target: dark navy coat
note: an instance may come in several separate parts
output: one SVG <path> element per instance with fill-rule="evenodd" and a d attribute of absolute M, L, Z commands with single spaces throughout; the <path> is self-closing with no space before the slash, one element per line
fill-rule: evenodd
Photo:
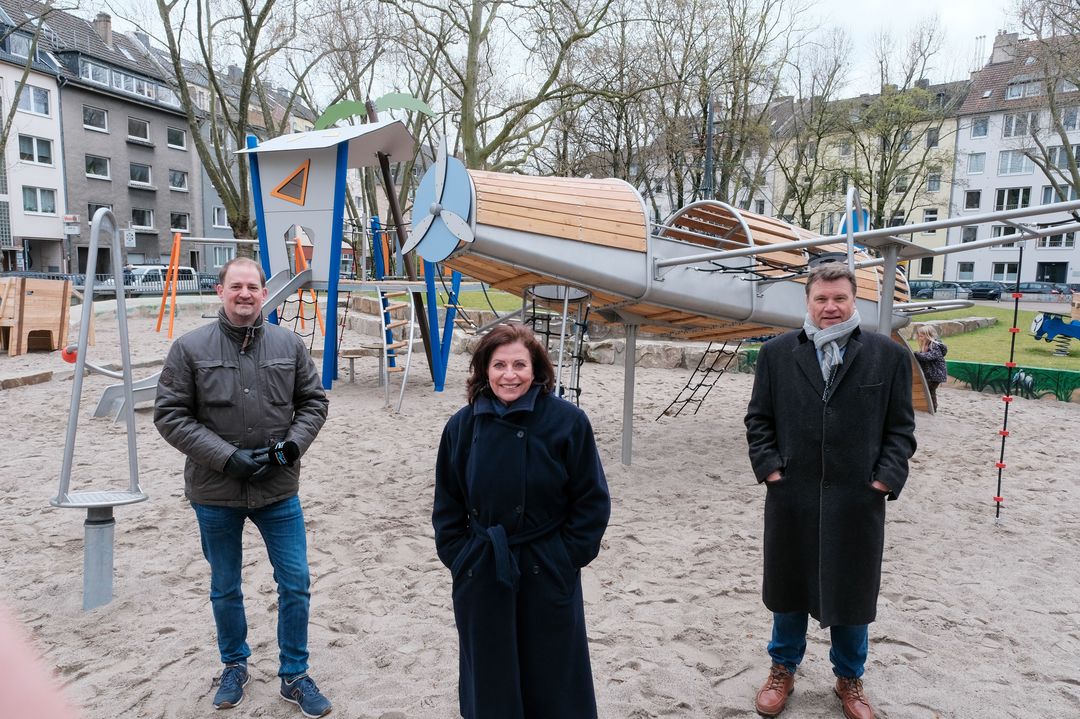
<path fill-rule="evenodd" d="M 579 408 L 534 386 L 500 417 L 492 398 L 485 395 L 456 413 L 444 428 L 438 455 L 433 516 L 437 554 L 452 573 L 455 618 L 460 640 L 459 679 L 460 712 L 467 719 L 593 719 L 596 709 L 586 633 L 579 570 L 597 556 L 610 513 L 608 489 L 589 420 Z"/>
<path fill-rule="evenodd" d="M 764 603 L 772 612 L 807 612 L 825 626 L 866 624 L 875 620 L 884 542 L 885 500 L 898 497 L 908 477 L 908 460 L 916 448 L 911 392 L 911 364 L 907 350 L 883 335 L 855 330 L 847 344 L 843 360 L 827 399 L 823 399 L 824 383 L 814 344 L 802 331 L 788 332 L 764 344 L 758 356 L 754 386 L 745 421 L 751 464 L 759 483 L 775 470 L 783 472 L 781 480 L 767 484 L 764 526 Z M 890 487 L 888 495 L 870 486 L 875 479 Z"/>

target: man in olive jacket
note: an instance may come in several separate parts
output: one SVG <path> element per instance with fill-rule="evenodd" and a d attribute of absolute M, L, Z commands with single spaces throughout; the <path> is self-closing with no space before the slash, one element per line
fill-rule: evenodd
<path fill-rule="evenodd" d="M 309 448 L 326 419 L 328 402 L 306 348 L 294 332 L 263 322 L 262 307 L 267 294 L 262 268 L 252 260 L 237 258 L 223 267 L 217 291 L 223 302 L 217 321 L 183 335 L 171 348 L 158 381 L 154 423 L 165 440 L 185 454 L 185 492 L 198 520 L 203 553 L 211 567 L 211 598 L 223 671 L 213 704 L 220 710 L 238 705 L 243 699 L 250 653 L 241 585 L 243 527 L 250 518 L 263 537 L 278 586 L 278 638 L 282 697 L 297 704 L 308 717 L 324 716 L 332 707 L 308 675 L 307 637 L 310 596 L 304 520 L 298 496 L 299 457 Z"/>
<path fill-rule="evenodd" d="M 885 335 L 860 331 L 855 302 L 855 277 L 844 264 L 830 263 L 811 270 L 806 286 L 808 311 L 803 330 L 788 332 L 764 344 L 758 356 L 754 386 L 745 421 L 751 463 L 757 480 L 765 484 L 763 601 L 773 615 L 770 676 L 756 696 L 756 711 L 767 717 L 781 713 L 794 686 L 794 673 L 805 652 L 808 615 L 831 629 L 831 660 L 844 716 L 850 719 L 873 719 L 874 711 L 863 693 L 861 680 L 868 650 L 868 624 L 875 619 L 884 541 L 885 501 L 897 499 L 908 476 L 908 460 L 915 450 L 910 357 L 905 349 Z"/>

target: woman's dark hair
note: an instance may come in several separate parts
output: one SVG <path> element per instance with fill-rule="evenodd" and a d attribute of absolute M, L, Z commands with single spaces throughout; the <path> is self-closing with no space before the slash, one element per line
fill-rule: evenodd
<path fill-rule="evenodd" d="M 519 342 L 528 350 L 532 364 L 533 384 L 540 386 L 542 392 L 550 392 L 555 386 L 555 370 L 544 347 L 530 328 L 519 324 L 499 324 L 482 338 L 473 355 L 470 365 L 470 373 L 466 387 L 467 400 L 471 405 L 488 386 L 487 372 L 492 356 L 499 347 Z"/>

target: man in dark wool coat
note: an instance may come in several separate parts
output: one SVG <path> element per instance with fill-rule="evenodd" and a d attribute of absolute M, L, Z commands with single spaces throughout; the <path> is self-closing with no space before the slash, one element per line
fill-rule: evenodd
<path fill-rule="evenodd" d="M 843 263 L 827 263 L 812 269 L 806 283 L 807 315 L 802 330 L 788 332 L 765 343 L 758 356 L 754 386 L 745 421 L 751 463 L 758 482 L 765 485 L 763 602 L 773 613 L 773 629 L 768 648 L 772 663 L 769 677 L 756 695 L 756 711 L 766 717 L 781 714 L 794 687 L 794 676 L 805 652 L 808 615 L 832 630 L 830 657 L 836 677 L 835 690 L 847 719 L 873 719 L 874 712 L 862 689 L 862 677 L 868 650 L 868 624 L 875 619 L 884 540 L 885 500 L 896 500 L 908 477 L 908 460 L 915 450 L 910 359 L 906 350 L 885 335 L 860 331 L 855 301 L 856 280 Z"/>

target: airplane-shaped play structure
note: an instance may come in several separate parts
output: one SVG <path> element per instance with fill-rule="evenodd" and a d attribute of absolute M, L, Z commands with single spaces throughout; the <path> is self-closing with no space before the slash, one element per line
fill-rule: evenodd
<path fill-rule="evenodd" d="M 340 280 L 347 168 L 380 166 L 402 254 L 417 252 L 427 263 L 438 263 L 498 289 L 564 308 L 570 296 L 591 301 L 592 316 L 624 325 L 626 333 L 622 462 L 631 463 L 635 345 L 639 332 L 658 332 L 690 340 L 723 340 L 765 336 L 802 325 L 805 312 L 805 281 L 809 268 L 822 261 L 844 261 L 857 273 L 857 304 L 866 330 L 894 335 L 914 314 L 970 305 L 959 301 L 911 302 L 901 261 L 1080 230 L 1080 223 L 1037 230 L 1018 223 L 1040 209 L 1026 208 L 882 229 L 860 229 L 856 218 L 866 217 L 853 191 L 849 192 L 846 216 L 852 219 L 845 234 L 828 237 L 710 199 L 680 209 L 662 224 L 652 224 L 638 190 L 621 180 L 523 176 L 466 169 L 441 143 L 433 166 L 425 173 L 415 193 L 411 236 L 406 240 L 388 164 L 413 158 L 416 144 L 402 123 L 390 121 L 286 135 L 259 144 L 252 137 L 243 153 L 250 160 L 261 259 L 268 278 L 269 297 L 263 311 L 271 313 L 300 288 L 326 291 L 328 308 L 337 308 L 339 292 L 396 287 L 421 302 L 422 283 L 406 280 L 379 284 Z M 87 362 L 87 331 L 92 302 L 83 305 L 70 419 L 59 491 L 52 505 L 87 510 L 84 609 L 108 602 L 112 595 L 112 507 L 147 499 L 138 483 L 133 404 L 153 397 L 157 377 L 133 381 L 128 353 L 123 287 L 116 291 L 125 381 L 108 390 L 98 409 L 124 416 L 129 434 L 129 487 L 124 490 L 72 492 L 70 475 L 83 373 L 94 366 Z M 914 233 L 987 222 L 1014 225 L 1018 234 L 927 250 L 903 237 Z M 434 367 L 446 361 L 453 326 L 452 301 L 441 335 L 434 306 L 434 271 L 425 272 L 429 317 L 421 327 L 437 389 L 441 389 Z M 93 220 L 88 263 L 92 267 L 102 233 L 110 233 L 115 275 L 121 277 L 119 231 L 110 211 L 100 209 Z M 324 387 L 330 389 L 339 367 L 336 322 L 329 321 L 324 341 L 322 373 Z M 314 246 L 311 267 L 296 273 L 289 263 L 288 240 L 302 231 Z M 929 409 L 924 379 L 914 358 L 916 406 Z M 1080 210 L 1078 201 L 1054 205 L 1054 211 Z M 93 275 L 88 274 L 84 297 L 93 298 Z"/>

